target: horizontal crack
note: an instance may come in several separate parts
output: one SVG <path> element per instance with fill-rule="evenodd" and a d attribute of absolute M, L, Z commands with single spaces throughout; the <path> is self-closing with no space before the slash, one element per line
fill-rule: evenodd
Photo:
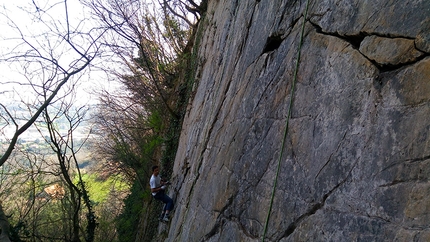
<path fill-rule="evenodd" d="M 409 164 L 413 163 L 420 162 L 428 160 L 430 160 L 430 155 L 428 155 L 426 156 L 413 158 L 411 159 L 400 160 L 396 161 L 391 164 L 390 164 L 384 168 L 380 170 L 377 174 L 379 174 L 383 172 L 396 166 L 401 165 L 405 163 L 409 163 Z"/>
<path fill-rule="evenodd" d="M 417 178 L 417 179 L 398 180 L 395 180 L 389 183 L 383 184 L 378 186 L 381 187 L 389 187 L 394 186 L 405 183 L 419 183 L 417 182 L 427 183 L 429 180 L 425 178 L 419 179 L 421 178 Z"/>
<path fill-rule="evenodd" d="M 430 55 L 425 53 L 422 55 L 410 61 L 402 63 L 396 64 L 382 64 L 375 61 L 362 54 L 359 50 L 361 42 L 363 41 L 366 36 L 376 36 L 388 38 L 394 38 L 415 39 L 410 37 L 404 36 L 393 36 L 383 35 L 376 33 L 370 33 L 360 32 L 354 35 L 342 35 L 338 33 L 334 32 L 324 32 L 320 26 L 313 22 L 309 21 L 313 26 L 316 30 L 316 32 L 321 34 L 335 37 L 343 40 L 349 43 L 355 49 L 365 58 L 373 64 L 381 73 L 395 71 L 400 69 L 414 64 L 422 60 Z"/>
<path fill-rule="evenodd" d="M 404 67 L 406 67 L 414 64 L 422 60 L 428 56 L 430 55 L 423 55 L 419 57 L 418 57 L 415 59 L 408 62 L 406 62 L 394 65 L 390 64 L 382 65 L 373 60 L 369 59 L 368 60 L 372 62 L 375 66 L 377 66 L 381 73 L 385 72 L 389 72 L 398 70 Z"/>
<path fill-rule="evenodd" d="M 337 33 L 325 32 L 324 32 L 320 26 L 315 23 L 311 21 L 309 21 L 316 30 L 316 32 L 321 34 L 330 36 L 338 38 L 343 40 L 351 44 L 351 46 L 355 49 L 359 49 L 361 43 L 366 36 L 368 36 L 367 34 L 363 33 L 360 32 L 359 34 L 355 35 L 346 35 L 344 36 Z"/>

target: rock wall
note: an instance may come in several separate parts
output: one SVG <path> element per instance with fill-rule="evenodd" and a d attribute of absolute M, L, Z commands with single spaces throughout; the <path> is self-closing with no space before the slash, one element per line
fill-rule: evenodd
<path fill-rule="evenodd" d="M 167 232 L 169 241 L 261 241 L 263 235 L 279 160 L 280 170 L 266 233 L 265 241 L 430 241 L 430 0 L 387 0 L 373 1 L 351 0 L 310 0 L 308 14 L 305 23 L 304 37 L 287 134 L 284 138 L 304 12 L 308 3 L 304 0 L 210 0 L 205 18 L 200 23 L 199 65 L 195 95 L 188 108 L 184 123 L 174 167 L 173 186 L 169 192 L 175 199 L 176 207 Z"/>

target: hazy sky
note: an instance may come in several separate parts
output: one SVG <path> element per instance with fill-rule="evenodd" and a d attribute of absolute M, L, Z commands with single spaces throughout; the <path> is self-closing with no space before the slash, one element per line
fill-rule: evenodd
<path fill-rule="evenodd" d="M 5 0 L 0 0 L 0 92 L 0 104 L 12 99 L 30 99 L 36 96 L 29 88 L 17 83 L 29 83 L 28 79 L 32 73 L 38 73 L 30 79 L 34 81 L 39 78 L 45 81 L 47 77 L 36 70 L 40 66 L 32 64 L 30 67 L 26 62 L 18 62 L 5 61 L 4 58 L 9 57 L 8 53 L 14 52 L 15 53 L 24 51 L 30 47 L 22 42 L 21 35 L 44 56 L 48 56 L 52 54 L 62 66 L 70 66 L 76 58 L 69 46 L 59 43 L 58 38 L 57 31 L 52 31 L 53 24 L 46 25 L 38 21 L 37 17 L 42 18 L 45 23 L 54 23 L 64 34 L 66 31 L 66 14 L 64 1 L 60 0 L 21 0 L 17 1 Z M 101 80 L 107 78 L 100 73 L 86 71 L 79 82 L 77 102 L 84 103 L 88 101 L 92 102 L 96 99 L 90 95 L 94 88 L 107 83 Z M 77 0 L 67 0 L 69 22 L 71 27 L 85 31 L 92 27 L 92 21 L 88 18 L 89 14 L 84 12 L 84 9 Z M 47 11 L 43 11 L 39 9 L 47 9 Z M 26 69 L 27 73 L 23 74 Z"/>

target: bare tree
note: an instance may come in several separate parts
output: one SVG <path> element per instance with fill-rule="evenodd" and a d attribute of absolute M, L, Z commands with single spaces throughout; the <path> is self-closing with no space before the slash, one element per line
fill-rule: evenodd
<path fill-rule="evenodd" d="M 103 40 L 114 54 L 116 60 L 122 64 L 123 69 L 107 70 L 121 82 L 136 99 L 145 99 L 144 103 L 146 108 L 152 108 L 163 109 L 172 116 L 178 118 L 178 114 L 174 110 L 173 104 L 169 102 L 172 87 L 178 63 L 175 61 L 185 48 L 191 32 L 190 25 L 197 20 L 185 20 L 187 16 L 183 15 L 179 18 L 171 14 L 156 1 L 149 1 L 133 0 L 129 1 L 119 0 L 87 0 L 86 5 L 90 7 L 95 17 L 110 35 Z"/>
<path fill-rule="evenodd" d="M 9 229 L 10 225 L 5 214 L 4 215 L 3 209 L 0 209 L 0 218 L 1 228 L 0 241 L 4 242 L 8 242 L 10 241 L 9 236 Z"/>
<path fill-rule="evenodd" d="M 149 1 L 133 0 L 129 1 L 121 0 L 86 0 L 86 5 L 90 7 L 94 16 L 108 33 L 103 40 L 113 54 L 111 60 L 115 60 L 115 69 L 104 69 L 122 85 L 121 93 L 101 93 L 101 103 L 97 119 L 100 126 L 99 132 L 105 133 L 100 137 L 111 141 L 100 142 L 103 153 L 110 154 L 112 158 L 118 160 L 114 154 L 124 154 L 123 160 L 128 168 L 133 167 L 134 171 L 140 169 L 139 164 L 145 159 L 150 161 L 155 158 L 152 154 L 146 154 L 138 148 L 146 143 L 150 142 L 148 138 L 158 133 L 149 124 L 148 119 L 160 116 L 164 126 L 172 119 L 176 121 L 181 117 L 176 109 L 178 92 L 178 84 L 174 83 L 179 67 L 177 60 L 186 47 L 192 30 L 193 24 L 197 21 L 198 11 L 196 10 L 193 16 L 187 9 L 201 9 L 199 5 L 193 1 L 161 1 L 157 0 Z M 118 113 L 124 114 L 118 117 Z"/>
<path fill-rule="evenodd" d="M 0 14 L 0 21 L 9 26 L 9 31 L 1 30 L 7 34 L 3 39 L 2 43 L 9 48 L 4 48 L 0 54 L 0 64 L 5 64 L 20 71 L 20 80 L 2 80 L 0 84 L 5 87 L 0 94 L 2 96 L 0 106 L 0 122 L 2 131 L 13 128 L 12 136 L 5 137 L 8 144 L 6 149 L 0 158 L 0 166 L 4 164 L 11 155 L 17 143 L 19 137 L 32 126 L 46 108 L 57 99 L 61 99 L 67 93 L 63 91 L 65 87 L 73 88 L 79 78 L 99 54 L 100 46 L 97 41 L 102 36 L 103 32 L 91 27 L 87 27 L 85 19 L 77 20 L 71 17 L 69 1 L 58 1 L 50 5 L 45 1 L 32 0 L 20 7 L 20 13 L 4 8 Z M 25 114 L 15 109 L 10 109 L 6 101 L 15 95 L 30 109 Z M 1 237 L 7 241 L 8 222 L 0 205 L 0 224 L 2 231 Z M 24 24 L 21 23 L 23 16 L 28 17 L 29 21 Z"/>
<path fill-rule="evenodd" d="M 172 130 L 180 126 L 181 113 L 180 102 L 181 95 L 188 90 L 187 84 L 179 82 L 179 74 L 184 68 L 181 62 L 190 59 L 184 50 L 191 50 L 189 43 L 194 28 L 204 8 L 193 1 L 182 1 L 174 0 L 170 1 L 156 0 L 151 1 L 131 0 L 87 0 L 86 4 L 92 9 L 95 17 L 110 35 L 103 39 L 112 52 L 115 62 L 115 69 L 104 69 L 109 73 L 111 78 L 115 78 L 121 85 L 119 92 L 105 92 L 100 95 L 101 99 L 96 120 L 98 125 L 96 130 L 99 138 L 97 153 L 106 154 L 107 160 L 118 163 L 124 172 L 132 178 L 135 185 L 140 185 L 140 191 L 134 190 L 134 196 L 129 196 L 131 203 L 142 202 L 142 195 L 146 215 L 139 217 L 130 216 L 119 218 L 133 224 L 139 223 L 139 234 L 144 234 L 149 242 L 154 227 L 151 212 L 154 203 L 150 204 L 150 197 L 139 192 L 147 191 L 147 179 L 150 175 L 149 168 L 155 163 L 161 162 L 166 163 L 173 158 L 164 154 L 170 153 L 174 155 L 176 136 Z M 129 227 L 118 232 L 122 236 L 136 236 L 126 230 L 133 230 Z M 136 195 L 141 195 L 139 201 L 135 200 Z"/>
<path fill-rule="evenodd" d="M 62 178 L 64 180 L 70 194 L 70 199 L 72 207 L 72 231 L 70 240 L 76 242 L 80 241 L 81 220 L 80 215 L 81 209 L 81 201 L 83 201 L 86 209 L 86 229 L 84 233 L 85 241 L 90 242 L 94 241 L 95 230 L 97 225 L 95 216 L 91 201 L 80 170 L 77 154 L 85 143 L 88 136 L 78 145 L 76 145 L 74 135 L 76 129 L 83 121 L 87 109 L 81 108 L 74 110 L 72 104 L 64 102 L 60 102 L 58 107 L 52 106 L 44 110 L 44 122 L 49 133 L 49 143 L 56 155 Z M 66 118 L 68 129 L 61 131 L 56 124 L 56 120 L 62 118 Z M 76 175 L 78 181 L 76 185 L 73 180 Z"/>
<path fill-rule="evenodd" d="M 50 105 L 43 113 L 44 120 L 36 121 L 36 126 L 46 142 L 19 142 L 13 155 L 2 168 L 0 187 L 0 194 L 10 214 L 14 214 L 14 227 L 13 231 L 17 233 L 21 239 L 32 241 L 48 240 L 53 241 L 79 241 L 82 237 L 87 241 L 93 241 L 96 227 L 96 219 L 86 186 L 82 178 L 78 162 L 78 154 L 84 146 L 91 130 L 87 130 L 87 136 L 82 139 L 82 136 L 75 137 L 77 130 L 84 120 L 86 108 L 74 109 L 71 104 L 59 101 Z M 82 130 L 77 133 L 82 134 Z"/>
<path fill-rule="evenodd" d="M 58 223 L 61 219 L 61 210 L 57 210 L 58 203 L 52 201 L 64 196 L 64 192 L 57 192 L 62 190 L 60 175 L 55 169 L 56 165 L 50 162 L 51 155 L 34 146 L 29 146 L 30 142 L 24 142 L 17 145 L 14 154 L 2 167 L 0 192 L 7 210 L 13 218 L 13 230 L 17 236 L 13 239 L 19 238 L 35 242 L 35 238 L 44 238 L 52 240 L 55 238 L 61 240 Z M 46 218 L 52 214 L 55 221 Z M 56 233 L 52 233 L 53 228 L 57 228 Z M 59 188 L 52 190 L 55 187 Z"/>
<path fill-rule="evenodd" d="M 150 121 L 150 119 L 161 118 L 155 114 L 148 114 L 143 107 L 139 100 L 135 100 L 125 92 L 115 94 L 107 92 L 100 94 L 101 103 L 98 108 L 94 121 L 98 128 L 93 132 L 99 137 L 98 142 L 94 145 L 99 154 L 104 154 L 110 162 L 118 164 L 113 166 L 117 168 L 117 172 L 120 172 L 128 177 L 130 181 L 137 179 L 144 189 L 146 182 L 141 180 L 142 175 L 149 176 L 148 170 L 151 164 L 155 162 L 154 157 L 154 151 L 153 147 L 159 146 L 163 141 L 160 137 L 160 127 L 164 122 Z"/>
<path fill-rule="evenodd" d="M 28 99 L 28 95 L 33 95 L 31 112 L 23 117 L 15 117 L 5 104 L 0 103 L 2 111 L 1 120 L 15 127 L 15 131 L 10 140 L 8 148 L 0 159 L 0 165 L 3 165 L 10 155 L 19 136 L 27 130 L 37 119 L 46 107 L 57 98 L 63 98 L 62 90 L 67 85 L 73 87 L 77 79 L 99 53 L 99 46 L 97 42 L 102 33 L 90 29 L 85 32 L 81 29 L 82 21 L 75 27 L 70 24 L 67 1 L 60 2 L 55 5 L 46 7 L 48 11 L 43 10 L 33 0 L 35 10 L 31 12 L 25 11 L 35 21 L 49 32 L 35 33 L 26 33 L 22 27 L 4 12 L 0 15 L 15 32 L 15 36 L 6 38 L 5 42 L 12 41 L 17 44 L 12 50 L 0 56 L 0 62 L 5 62 L 20 69 L 23 79 L 18 81 L 14 80 L 2 81 L 1 84 L 5 86 L 11 86 L 10 90 L 4 90 L 21 97 L 23 101 Z M 63 22 L 48 15 L 50 11 L 61 10 L 64 14 Z M 22 94 L 22 89 L 28 92 Z M 45 95 L 46 99 L 40 100 Z M 62 7 L 58 5 L 62 2 Z M 26 122 L 18 122 L 23 120 Z"/>
<path fill-rule="evenodd" d="M 171 14 L 180 19 L 190 26 L 195 26 L 196 23 L 190 20 L 189 14 L 194 15 L 195 19 L 200 20 L 200 15 L 206 11 L 207 0 L 199 1 L 201 3 L 191 0 L 158 0 L 160 5 L 162 5 L 166 15 L 170 15 Z"/>

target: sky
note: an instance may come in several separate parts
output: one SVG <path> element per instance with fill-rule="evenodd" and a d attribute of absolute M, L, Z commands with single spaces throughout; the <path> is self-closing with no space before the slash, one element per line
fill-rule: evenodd
<path fill-rule="evenodd" d="M 9 57 L 8 53 L 13 52 L 27 51 L 29 44 L 22 45 L 21 34 L 44 56 L 53 55 L 60 64 L 66 67 L 72 65 L 77 58 L 74 50 L 63 43 L 59 44 L 54 27 L 59 28 L 61 33 L 66 33 L 66 13 L 64 4 L 65 0 L 0 0 L 0 103 L 14 99 L 18 100 L 23 99 L 28 102 L 34 101 L 34 97 L 38 96 L 27 86 L 21 84 L 37 80 L 41 82 L 49 78 L 49 73 L 40 71 L 40 66 L 34 63 L 30 65 L 26 62 L 13 63 L 10 61 L 4 61 L 4 57 Z M 120 85 L 111 79 L 115 77 L 107 75 L 105 72 L 98 71 L 95 67 L 85 71 L 79 82 L 76 103 L 83 104 L 87 102 L 96 103 L 97 97 L 91 94 L 96 90 L 104 89 L 111 90 L 117 90 Z M 91 17 L 90 13 L 81 5 L 80 0 L 67 0 L 68 19 L 72 30 L 75 29 L 85 32 L 97 25 Z M 82 39 L 78 36 L 74 39 L 78 45 L 85 49 L 88 43 L 88 39 Z M 105 65 L 105 60 L 97 59 L 95 64 L 101 66 L 121 68 L 111 63 Z M 38 21 L 38 18 L 43 19 L 43 22 Z M 154 0 L 141 0 L 144 2 Z M 11 26 L 12 23 L 17 26 Z"/>
<path fill-rule="evenodd" d="M 72 66 L 77 58 L 76 52 L 65 43 L 64 38 L 59 38 L 58 33 L 66 33 L 67 27 L 66 22 L 67 16 L 70 24 L 70 30 L 78 30 L 85 33 L 97 25 L 83 6 L 78 2 L 82 0 L 67 0 L 67 15 L 65 9 L 64 0 L 0 0 L 0 104 L 9 105 L 16 105 L 22 101 L 26 103 L 40 103 L 41 99 L 37 93 L 44 89 L 40 88 L 33 89 L 29 82 L 40 85 L 52 75 L 53 71 L 46 71 L 46 66 L 49 66 L 49 62 L 44 61 L 41 66 L 39 63 L 40 59 L 33 59 L 29 62 L 29 58 L 25 58 L 18 62 L 11 61 L 10 57 L 23 54 L 28 56 L 29 47 L 34 47 L 38 54 L 47 57 L 54 56 L 58 63 L 64 67 Z M 97 104 L 98 99 L 95 91 L 107 90 L 111 92 L 121 90 L 120 84 L 114 80 L 114 76 L 91 67 L 82 72 L 79 80 L 71 81 L 76 91 L 76 96 L 72 103 L 78 106 L 89 104 Z M 79 35 L 72 38 L 82 51 L 87 48 L 89 42 L 85 35 Z M 119 69 L 121 67 L 102 59 L 96 59 L 96 66 L 105 65 L 106 67 Z M 0 117 L 0 133 L 2 130 L 2 121 Z M 0 116 L 5 111 L 0 108 Z M 23 42 L 22 35 L 27 42 Z M 61 92 L 58 96 L 64 95 Z M 145 2 L 150 0 L 141 0 Z"/>
<path fill-rule="evenodd" d="M 55 56 L 61 65 L 67 67 L 73 64 L 76 57 L 71 49 L 58 41 L 58 37 L 52 29 L 52 23 L 48 26 L 38 22 L 35 16 L 42 18 L 48 23 L 52 21 L 57 27 L 65 29 L 65 15 L 64 4 L 55 4 L 62 0 L 34 0 L 37 5 L 31 0 L 0 0 L 0 104 L 5 105 L 18 122 L 21 127 L 32 112 L 20 110 L 24 107 L 21 101 L 28 103 L 35 103 L 41 99 L 29 85 L 29 81 L 39 84 L 48 79 L 52 72 L 46 71 L 41 71 L 40 65 L 35 62 L 30 63 L 26 61 L 15 62 L 5 58 L 12 57 L 10 53 L 21 54 L 29 49 L 29 44 L 33 46 L 44 56 Z M 72 82 L 77 84 L 76 98 L 72 102 L 78 106 L 97 103 L 97 96 L 93 95 L 94 90 L 110 89 L 109 85 L 113 84 L 113 88 L 117 88 L 113 83 L 106 81 L 106 74 L 88 69 L 83 74 L 77 82 Z M 73 27 L 85 30 L 92 27 L 91 21 L 86 20 L 85 25 L 81 21 L 88 18 L 82 7 L 77 0 L 68 0 L 69 21 Z M 6 121 L 0 118 L 0 138 L 11 138 L 15 129 L 13 125 L 6 125 Z M 37 136 L 36 129 L 32 128 L 20 136 L 24 139 L 29 139 L 33 136 Z M 51 4 L 55 5 L 46 12 L 36 10 L 38 8 L 45 8 Z M 23 45 L 21 34 L 29 43 Z M 7 116 L 2 108 L 0 108 L 0 115 Z M 22 108 L 17 108 L 19 104 Z"/>
<path fill-rule="evenodd" d="M 0 91 L 0 101 L 1 103 L 16 99 L 30 99 L 35 95 L 30 88 L 21 83 L 28 83 L 30 76 L 32 81 L 39 80 L 37 81 L 46 80 L 48 73 L 40 71 L 40 66 L 23 62 L 18 62 L 5 61 L 3 57 L 11 57 L 8 53 L 13 52 L 17 53 L 28 50 L 29 45 L 23 45 L 23 41 L 19 39 L 21 34 L 25 37 L 27 41 L 45 56 L 53 55 L 63 67 L 70 66 L 77 57 L 74 53 L 68 46 L 58 42 L 58 36 L 55 36 L 56 31 L 52 31 L 53 24 L 46 25 L 36 20 L 35 16 L 42 18 L 47 23 L 53 22 L 64 34 L 66 31 L 65 19 L 66 14 L 64 4 L 61 0 L 22 0 L 16 1 L 4 0 L 0 0 L 0 82 L 1 86 Z M 93 71 L 92 72 L 86 71 L 79 84 L 77 102 L 81 103 L 90 102 L 94 102 L 96 98 L 91 95 L 92 90 L 106 84 L 101 81 L 107 78 L 100 73 Z M 77 0 L 68 0 L 68 13 L 70 25 L 74 28 L 78 28 L 85 31 L 92 27 L 93 23 L 88 18 L 89 14 L 84 12 L 83 8 Z M 49 9 L 44 12 L 37 9 Z M 84 42 L 81 47 L 85 48 Z M 47 7 L 54 4 L 51 8 Z M 33 73 L 38 75 L 31 76 Z M 27 73 L 23 74 L 26 69 Z"/>

